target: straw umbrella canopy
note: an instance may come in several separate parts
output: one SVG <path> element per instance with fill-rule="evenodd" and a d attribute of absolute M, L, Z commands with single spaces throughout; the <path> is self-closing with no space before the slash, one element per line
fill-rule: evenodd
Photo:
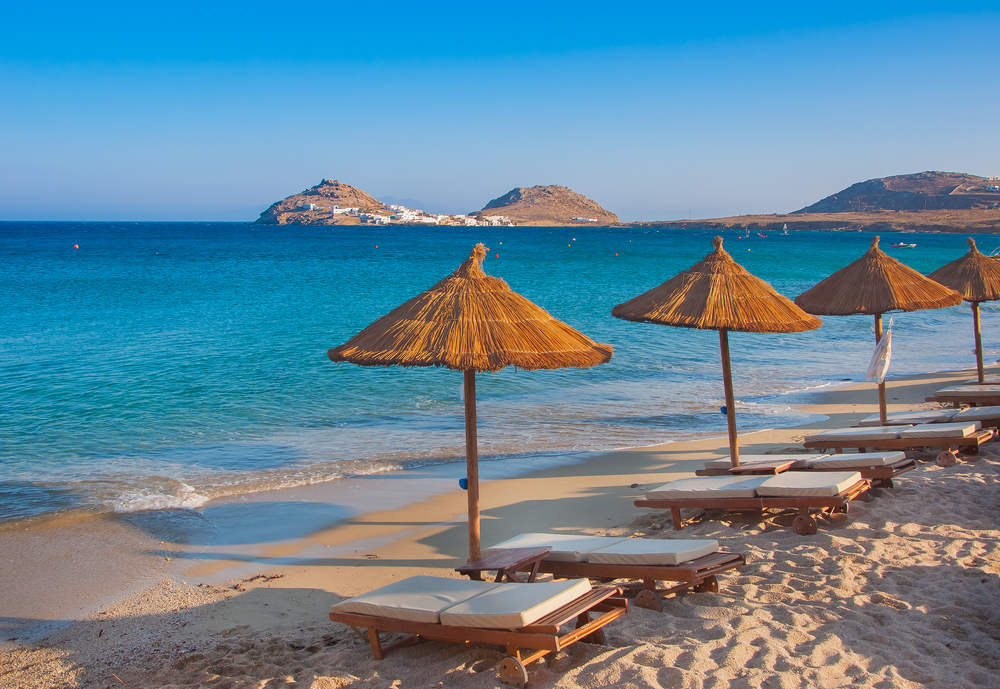
<path fill-rule="evenodd" d="M 967 241 L 970 248 L 964 256 L 943 266 L 929 275 L 928 278 L 957 291 L 965 301 L 970 302 L 974 319 L 975 350 L 977 358 L 978 383 L 985 383 L 982 348 L 979 304 L 983 302 L 1000 300 L 1000 263 L 978 251 L 974 238 L 969 237 Z"/>
<path fill-rule="evenodd" d="M 705 259 L 656 287 L 612 309 L 613 316 L 624 320 L 698 329 L 711 329 L 719 331 L 731 460 L 733 466 L 740 466 L 728 336 L 728 332 L 791 333 L 813 330 L 821 325 L 821 320 L 804 312 L 789 300 L 776 292 L 769 284 L 753 275 L 737 263 L 723 248 L 723 238 L 715 237 L 713 241 L 714 250 Z"/>
<path fill-rule="evenodd" d="M 375 321 L 344 344 L 329 350 L 328 357 L 335 362 L 345 361 L 364 366 L 437 366 L 464 371 L 464 384 L 468 486 L 470 561 L 480 558 L 480 526 L 475 384 L 475 372 L 498 371 L 510 365 L 528 370 L 590 367 L 610 361 L 614 349 L 609 345 L 599 344 L 548 314 L 545 310 L 510 289 L 504 280 L 486 275 L 481 267 L 488 248 L 480 242 L 456 271 L 433 286 Z"/>
<path fill-rule="evenodd" d="M 888 256 L 878 248 L 879 236 L 875 236 L 867 252 L 860 258 L 836 272 L 796 298 L 795 303 L 811 314 L 840 316 L 864 314 L 874 315 L 876 344 L 882 340 L 882 314 L 893 311 L 911 311 L 940 308 L 959 304 L 962 298 L 958 293 L 924 276 L 915 270 Z M 885 385 L 884 381 L 878 385 L 881 424 L 887 422 Z"/>

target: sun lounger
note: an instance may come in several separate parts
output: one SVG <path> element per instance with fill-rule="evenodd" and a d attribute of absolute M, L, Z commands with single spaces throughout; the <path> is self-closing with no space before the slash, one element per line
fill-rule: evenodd
<path fill-rule="evenodd" d="M 825 455 L 821 454 L 807 455 L 740 455 L 740 467 L 732 467 L 729 457 L 706 461 L 705 469 L 694 472 L 699 476 L 708 476 L 764 474 L 774 475 L 787 471 L 857 471 L 875 487 L 884 488 L 893 488 L 893 478 L 916 468 L 916 461 L 906 458 L 905 453 L 900 450 L 881 453 L 870 453 Z"/>
<path fill-rule="evenodd" d="M 937 423 L 908 426 L 888 426 L 835 429 L 821 432 L 806 437 L 803 444 L 807 449 L 832 450 L 837 453 L 843 452 L 845 448 L 857 448 L 859 452 L 917 449 L 927 447 L 939 447 L 945 452 L 955 453 L 960 451 L 970 454 L 978 453 L 978 446 L 994 437 L 994 430 L 982 428 L 978 421 L 956 423 Z"/>
<path fill-rule="evenodd" d="M 526 666 L 550 653 L 558 651 L 578 641 L 603 643 L 603 627 L 627 612 L 627 600 L 615 597 L 620 591 L 614 588 L 592 588 L 588 580 L 564 580 L 529 584 L 488 582 L 417 575 L 333 605 L 329 616 L 332 621 L 367 629 L 373 657 L 379 661 L 390 651 L 410 645 L 421 638 L 462 643 L 483 643 L 504 646 L 508 655 L 501 662 L 499 673 L 501 682 L 523 687 L 527 684 Z M 409 635 L 387 647 L 383 646 L 378 632 L 398 632 Z M 576 628 L 562 633 L 561 628 L 575 620 Z M 591 613 L 601 613 L 592 620 Z"/>
<path fill-rule="evenodd" d="M 701 477 L 676 480 L 648 492 L 644 499 L 635 501 L 637 507 L 671 510 L 674 528 L 682 529 L 681 509 L 717 509 L 727 511 L 763 511 L 769 509 L 795 509 L 800 512 L 793 522 L 793 529 L 801 535 L 815 534 L 818 526 L 810 511 L 815 510 L 847 511 L 847 505 L 852 500 L 865 497 L 870 484 L 857 472 L 817 472 L 793 471 L 771 476 L 733 476 Z"/>
<path fill-rule="evenodd" d="M 1000 405 L 1000 384 L 968 384 L 947 387 L 936 391 L 932 397 L 928 397 L 925 401 L 935 401 L 953 405 L 957 407 L 962 405 L 979 406 L 989 406 Z"/>
<path fill-rule="evenodd" d="M 652 539 L 589 536 L 545 533 L 525 533 L 486 549 L 483 556 L 501 551 L 537 547 L 551 548 L 539 565 L 539 572 L 550 573 L 558 577 L 584 577 L 606 581 L 621 579 L 641 581 L 644 588 L 635 598 L 635 605 L 649 609 L 662 610 L 660 596 L 688 590 L 699 592 L 718 592 L 717 574 L 743 566 L 746 562 L 744 555 L 720 552 L 717 540 Z M 665 589 L 657 590 L 657 581 L 681 582 Z"/>

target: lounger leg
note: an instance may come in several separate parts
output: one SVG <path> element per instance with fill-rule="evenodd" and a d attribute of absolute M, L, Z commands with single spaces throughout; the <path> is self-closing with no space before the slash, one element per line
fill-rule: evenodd
<path fill-rule="evenodd" d="M 378 630 L 373 627 L 368 627 L 368 634 L 373 657 L 376 660 L 382 660 L 384 656 L 380 639 L 378 634 Z"/>
<path fill-rule="evenodd" d="M 671 508 L 672 517 L 674 529 L 678 530 L 682 529 L 683 524 L 682 524 L 680 508 Z"/>
<path fill-rule="evenodd" d="M 528 578 L 527 583 L 534 583 L 536 579 L 540 566 L 542 560 L 537 560 L 533 565 Z"/>

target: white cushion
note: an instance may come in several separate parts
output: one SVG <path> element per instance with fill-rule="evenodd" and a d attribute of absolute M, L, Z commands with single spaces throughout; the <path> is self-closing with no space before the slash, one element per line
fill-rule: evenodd
<path fill-rule="evenodd" d="M 982 397 L 1000 397 L 1000 385 L 995 384 L 991 385 L 983 385 L 975 384 L 973 385 L 962 385 L 952 386 L 940 389 L 935 393 L 935 397 L 950 398 L 961 398 L 972 399 Z"/>
<path fill-rule="evenodd" d="M 929 410 L 913 410 L 888 413 L 886 425 L 890 426 L 948 422 L 958 411 L 954 409 L 931 409 Z M 861 420 L 858 425 L 864 427 L 881 426 L 880 414 L 876 413 Z"/>
<path fill-rule="evenodd" d="M 984 422 L 1000 420 L 1000 406 L 984 406 L 982 407 L 972 407 L 959 411 L 953 415 L 951 421 L 956 422 L 964 422 L 979 421 Z"/>
<path fill-rule="evenodd" d="M 906 456 L 903 451 L 875 453 L 862 453 L 833 455 L 817 461 L 812 464 L 813 470 L 842 469 L 852 469 L 884 466 L 905 460 Z"/>
<path fill-rule="evenodd" d="M 337 612 L 354 613 L 416 622 L 439 623 L 441 612 L 459 603 L 468 600 L 502 585 L 497 583 L 427 576 L 413 576 L 333 605 L 332 610 Z"/>
<path fill-rule="evenodd" d="M 717 540 L 653 539 L 632 538 L 589 553 L 587 561 L 591 563 L 619 565 L 641 565 L 646 566 L 675 565 L 692 560 L 718 551 L 719 545 Z"/>
<path fill-rule="evenodd" d="M 805 437 L 806 442 L 820 441 L 831 442 L 857 442 L 862 443 L 867 440 L 876 440 L 893 439 L 898 438 L 901 428 L 897 426 L 880 426 L 874 427 L 831 429 Z"/>
<path fill-rule="evenodd" d="M 740 454 L 740 466 L 749 465 L 760 462 L 795 461 L 792 467 L 794 469 L 807 467 L 810 462 L 816 459 L 827 456 L 823 454 L 800 454 L 758 455 L 744 455 Z M 723 458 L 705 461 L 705 469 L 728 469 L 732 468 L 730 457 L 728 456 Z"/>
<path fill-rule="evenodd" d="M 981 422 L 928 424 L 907 428 L 900 432 L 900 438 L 907 439 L 934 438 L 961 438 L 973 435 L 981 428 Z"/>
<path fill-rule="evenodd" d="M 511 583 L 499 585 L 492 589 L 470 599 L 456 604 L 441 613 L 440 620 L 443 625 L 465 627 L 516 629 L 531 624 L 554 611 L 584 595 L 592 589 L 588 579 L 577 579 L 524 584 Z"/>
<path fill-rule="evenodd" d="M 762 497 L 830 497 L 838 495 L 855 484 L 862 479 L 859 472 L 786 472 L 769 478 L 757 488 L 758 495 Z"/>
<path fill-rule="evenodd" d="M 754 498 L 756 488 L 768 477 L 764 476 L 720 476 L 718 477 L 700 477 L 681 479 L 670 482 L 648 492 L 645 497 L 649 500 L 664 499 L 729 498 Z"/>
<path fill-rule="evenodd" d="M 551 547 L 552 551 L 544 559 L 551 561 L 564 561 L 581 562 L 586 561 L 586 554 L 593 550 L 615 544 L 626 539 L 619 537 L 599 537 L 595 536 L 543 533 L 525 533 L 493 546 L 483 551 L 485 555 L 502 549 L 523 548 Z"/>

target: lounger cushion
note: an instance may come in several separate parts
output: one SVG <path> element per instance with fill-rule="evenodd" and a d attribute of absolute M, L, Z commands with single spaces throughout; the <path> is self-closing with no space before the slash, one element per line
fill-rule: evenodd
<path fill-rule="evenodd" d="M 821 454 L 743 455 L 741 454 L 739 458 L 741 466 L 761 462 L 790 461 L 796 461 L 792 466 L 793 469 L 805 468 L 811 461 L 828 455 Z M 705 469 L 728 469 L 732 467 L 731 461 L 729 456 L 724 458 L 705 461 Z"/>
<path fill-rule="evenodd" d="M 635 565 L 644 566 L 677 565 L 718 551 L 719 545 L 717 540 L 655 539 L 632 538 L 589 553 L 587 559 L 589 563 L 616 565 Z"/>
<path fill-rule="evenodd" d="M 699 477 L 675 480 L 646 493 L 647 500 L 666 500 L 707 498 L 711 499 L 720 498 L 752 498 L 755 494 L 755 489 L 768 477 L 764 476 L 720 476 L 716 477 Z"/>
<path fill-rule="evenodd" d="M 1000 406 L 986 406 L 982 407 L 972 407 L 960 411 L 953 415 L 951 422 L 965 422 L 978 421 L 986 423 L 1000 421 Z"/>
<path fill-rule="evenodd" d="M 958 398 L 973 399 L 983 397 L 1000 397 L 1000 385 L 983 385 L 975 384 L 973 385 L 960 385 L 947 387 L 939 390 L 935 393 L 935 397 L 948 398 Z"/>
<path fill-rule="evenodd" d="M 589 592 L 591 587 L 588 579 L 577 579 L 525 584 L 503 584 L 463 602 L 457 603 L 440 614 L 440 620 L 443 625 L 465 627 L 515 629 L 529 625 Z"/>
<path fill-rule="evenodd" d="M 425 623 L 438 623 L 442 612 L 461 602 L 468 600 L 502 585 L 497 583 L 427 576 L 413 576 L 333 605 L 334 611 L 369 615 Z"/>
<path fill-rule="evenodd" d="M 913 410 L 887 413 L 887 425 L 892 426 L 948 422 L 958 411 L 954 409 L 931 409 L 929 410 Z M 863 427 L 881 426 L 880 414 L 876 413 L 862 419 L 858 424 Z"/>
<path fill-rule="evenodd" d="M 811 468 L 815 470 L 840 469 L 854 469 L 885 466 L 907 459 L 905 453 L 901 451 L 894 452 L 849 454 L 832 455 L 813 463 Z"/>
<path fill-rule="evenodd" d="M 832 497 L 841 493 L 862 480 L 860 473 L 856 472 L 787 472 L 770 477 L 758 487 L 757 494 L 761 497 Z"/>
<path fill-rule="evenodd" d="M 901 430 L 900 426 L 880 426 L 874 427 L 832 429 L 805 437 L 806 442 L 820 441 L 825 442 L 854 442 L 863 443 L 864 441 L 894 439 L 898 437 Z"/>
<path fill-rule="evenodd" d="M 552 551 L 544 559 L 551 561 L 562 561 L 581 562 L 586 561 L 586 556 L 590 551 L 617 543 L 626 539 L 619 537 L 599 537 L 595 536 L 543 533 L 525 533 L 493 546 L 485 550 L 484 555 L 503 549 L 522 548 L 552 547 Z"/>
<path fill-rule="evenodd" d="M 915 439 L 926 438 L 930 439 L 947 438 L 964 438 L 975 434 L 981 427 L 981 422 L 928 424 L 910 427 L 900 431 L 900 438 L 907 439 Z"/>

